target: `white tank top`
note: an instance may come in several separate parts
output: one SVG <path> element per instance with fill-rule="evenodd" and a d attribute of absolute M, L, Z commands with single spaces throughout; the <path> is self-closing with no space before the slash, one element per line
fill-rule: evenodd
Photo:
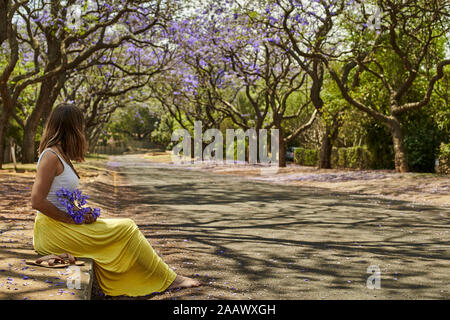
<path fill-rule="evenodd" d="M 56 154 L 63 164 L 64 168 L 63 172 L 59 175 L 55 176 L 51 186 L 48 194 L 47 199 L 49 201 L 53 204 L 59 209 L 67 213 L 67 209 L 62 205 L 61 205 L 56 196 L 56 192 L 63 187 L 70 191 L 73 191 L 78 188 L 79 181 L 78 177 L 75 173 L 71 166 L 67 164 L 61 156 L 51 149 L 48 148 L 43 151 L 39 157 L 36 168 L 38 168 L 41 159 L 44 153 L 48 151 L 52 152 Z"/>

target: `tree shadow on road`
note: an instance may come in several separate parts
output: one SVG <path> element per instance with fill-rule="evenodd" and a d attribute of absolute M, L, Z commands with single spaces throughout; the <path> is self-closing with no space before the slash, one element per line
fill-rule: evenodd
<path fill-rule="evenodd" d="M 449 238 L 449 210 L 431 206 L 417 206 L 405 201 L 380 199 L 362 195 L 351 196 L 344 192 L 313 188 L 277 185 L 215 174 L 163 168 L 153 168 L 146 175 L 141 168 L 127 168 L 126 173 L 120 172 L 121 180 L 130 184 L 112 187 L 106 183 L 95 183 L 89 187 L 108 197 L 95 199 L 112 215 L 132 217 L 155 248 L 163 254 L 164 260 L 184 274 L 199 277 L 207 286 L 202 290 L 180 294 L 174 297 L 229 298 L 320 299 L 324 297 L 338 299 L 403 298 L 448 298 Z M 371 265 L 379 266 L 382 274 L 382 289 L 376 292 L 367 288 L 366 281 L 369 276 L 366 269 Z M 114 203 L 114 194 L 121 200 Z"/>

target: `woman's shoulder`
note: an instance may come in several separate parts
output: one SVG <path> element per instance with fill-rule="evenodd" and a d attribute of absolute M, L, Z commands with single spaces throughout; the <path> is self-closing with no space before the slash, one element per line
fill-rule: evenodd
<path fill-rule="evenodd" d="M 38 161 L 37 166 L 38 166 L 43 163 L 45 164 L 52 165 L 56 165 L 60 162 L 62 162 L 58 153 L 54 148 L 46 148 L 41 154 Z"/>
<path fill-rule="evenodd" d="M 57 163 L 55 162 L 59 161 L 58 156 L 55 152 L 52 152 L 53 150 L 50 148 L 46 148 L 41 154 L 39 163 L 48 162 L 52 162 Z M 50 152 L 46 152 L 49 151 L 51 151 Z"/>
<path fill-rule="evenodd" d="M 62 155 L 60 151 L 56 146 L 52 146 L 47 148 L 42 151 L 41 156 L 43 156 L 45 154 L 51 154 L 55 157 L 60 158 L 62 158 Z M 46 152 L 46 151 L 50 151 L 51 152 Z"/>
<path fill-rule="evenodd" d="M 51 159 L 57 159 L 58 157 L 57 151 L 54 148 L 50 147 L 45 149 L 41 152 L 40 157 L 42 159 L 46 158 Z"/>

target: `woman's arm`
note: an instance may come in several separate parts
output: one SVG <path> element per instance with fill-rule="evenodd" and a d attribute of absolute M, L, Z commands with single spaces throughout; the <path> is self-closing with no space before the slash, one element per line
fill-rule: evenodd
<path fill-rule="evenodd" d="M 57 155 L 51 152 L 46 152 L 41 159 L 37 171 L 36 176 L 31 195 L 31 200 L 32 208 L 37 210 L 49 217 L 58 221 L 69 223 L 75 223 L 73 219 L 69 215 L 69 214 L 59 209 L 49 201 L 46 199 L 54 178 L 57 174 L 58 165 L 60 161 Z"/>

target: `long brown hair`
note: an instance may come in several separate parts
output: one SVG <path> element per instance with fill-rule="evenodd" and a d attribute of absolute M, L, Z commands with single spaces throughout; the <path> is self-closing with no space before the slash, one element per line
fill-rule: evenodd
<path fill-rule="evenodd" d="M 45 149 L 56 145 L 60 142 L 63 153 L 70 159 L 78 161 L 84 161 L 84 155 L 86 151 L 86 142 L 83 130 L 84 130 L 84 117 L 82 111 L 76 105 L 68 103 L 61 103 L 54 108 L 51 113 L 45 127 L 40 144 L 39 153 L 42 153 Z"/>

